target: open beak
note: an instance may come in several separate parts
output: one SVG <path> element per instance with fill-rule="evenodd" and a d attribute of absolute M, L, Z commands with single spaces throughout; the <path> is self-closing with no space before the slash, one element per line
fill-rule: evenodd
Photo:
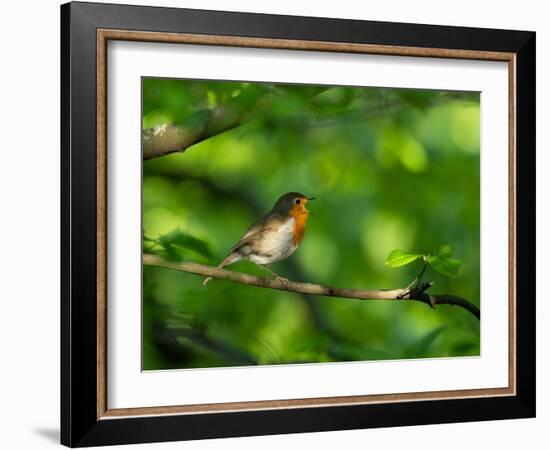
<path fill-rule="evenodd" d="M 309 201 L 311 201 L 316 199 L 316 197 L 310 197 L 306 199 Z M 308 209 L 309 214 L 313 216 L 315 216 L 317 215 L 313 212 L 309 210 Z"/>

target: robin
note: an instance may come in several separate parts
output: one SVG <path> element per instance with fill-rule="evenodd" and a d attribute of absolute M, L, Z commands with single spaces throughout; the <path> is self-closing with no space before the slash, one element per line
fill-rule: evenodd
<path fill-rule="evenodd" d="M 297 249 L 304 237 L 308 217 L 311 213 L 306 208 L 306 203 L 315 199 L 296 192 L 291 192 L 285 194 L 278 199 L 271 211 L 250 227 L 236 245 L 232 247 L 228 255 L 217 267 L 221 268 L 241 260 L 249 260 L 264 268 L 279 280 L 289 281 L 279 276 L 270 269 L 268 265 L 284 260 L 292 254 Z M 202 284 L 206 285 L 212 277 L 207 277 Z"/>

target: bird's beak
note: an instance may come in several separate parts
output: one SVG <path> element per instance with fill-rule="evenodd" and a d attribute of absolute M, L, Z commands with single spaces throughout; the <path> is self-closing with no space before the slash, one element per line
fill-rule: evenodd
<path fill-rule="evenodd" d="M 308 199 L 308 201 L 316 200 L 315 199 L 317 198 L 315 197 L 310 197 L 306 199 Z"/>

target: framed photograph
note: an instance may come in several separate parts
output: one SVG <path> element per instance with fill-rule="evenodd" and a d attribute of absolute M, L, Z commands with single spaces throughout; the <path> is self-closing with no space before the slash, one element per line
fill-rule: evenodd
<path fill-rule="evenodd" d="M 62 99 L 62 194 L 61 441 L 70 447 L 531 417 L 535 416 L 535 33 L 531 32 L 71 2 L 61 7 Z"/>

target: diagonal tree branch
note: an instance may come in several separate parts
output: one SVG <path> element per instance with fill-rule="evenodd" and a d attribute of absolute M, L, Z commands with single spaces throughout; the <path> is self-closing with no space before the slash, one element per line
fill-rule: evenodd
<path fill-rule="evenodd" d="M 452 295 L 444 295 L 426 294 L 425 291 L 432 286 L 432 283 L 421 283 L 415 289 L 404 288 L 385 290 L 375 290 L 344 288 L 340 288 L 308 283 L 289 281 L 246 274 L 207 265 L 190 262 L 175 263 L 166 261 L 158 256 L 149 254 L 143 254 L 143 264 L 175 270 L 213 278 L 223 279 L 247 285 L 313 295 L 318 295 L 353 299 L 368 300 L 418 301 L 427 304 L 433 308 L 440 304 L 447 304 L 462 307 L 480 320 L 480 309 L 465 299 Z"/>
<path fill-rule="evenodd" d="M 199 111 L 188 117 L 184 124 L 163 124 L 153 128 L 142 130 L 143 159 L 146 160 L 176 152 L 182 152 L 192 145 L 220 133 L 241 125 L 245 119 L 248 108 L 244 105 L 234 102 L 227 105 Z"/>
<path fill-rule="evenodd" d="M 244 92 L 215 107 L 198 111 L 188 116 L 183 122 L 174 124 L 164 124 L 151 128 L 142 130 L 142 141 L 143 159 L 147 160 L 175 152 L 183 152 L 192 145 L 224 132 L 245 124 L 258 117 L 267 110 L 276 98 L 293 95 L 281 87 L 267 90 L 259 86 L 250 87 Z M 327 87 L 317 86 L 311 88 L 308 94 L 311 98 L 325 91 Z"/>

